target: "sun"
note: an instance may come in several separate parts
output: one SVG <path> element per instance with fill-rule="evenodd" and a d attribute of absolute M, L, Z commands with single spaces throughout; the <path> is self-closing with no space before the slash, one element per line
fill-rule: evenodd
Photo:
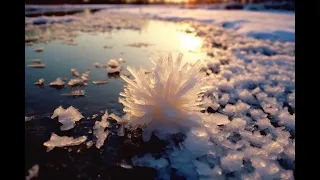
<path fill-rule="evenodd" d="M 183 50 L 190 51 L 199 51 L 201 48 L 203 43 L 201 39 L 200 38 L 190 34 L 180 33 L 178 33 L 179 40 L 180 42 L 180 46 Z"/>

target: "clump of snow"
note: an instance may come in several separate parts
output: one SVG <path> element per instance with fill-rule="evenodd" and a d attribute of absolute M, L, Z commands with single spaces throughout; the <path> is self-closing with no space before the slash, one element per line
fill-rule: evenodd
<path fill-rule="evenodd" d="M 228 155 L 221 158 L 221 165 L 223 169 L 225 169 L 229 171 L 235 171 L 239 170 L 243 167 L 242 160 L 243 162 L 244 153 L 240 152 L 229 152 Z"/>
<path fill-rule="evenodd" d="M 134 166 L 140 166 L 151 167 L 157 169 L 157 170 L 165 167 L 169 164 L 167 160 L 165 158 L 161 158 L 157 159 L 153 157 L 150 153 L 148 153 L 141 157 L 134 157 L 132 158 L 132 162 Z"/>
<path fill-rule="evenodd" d="M 71 129 L 75 126 L 75 122 L 76 122 L 84 118 L 80 112 L 72 106 L 71 106 L 66 109 L 65 109 L 61 106 L 58 107 L 58 108 L 54 110 L 53 114 L 51 117 L 51 119 L 58 117 L 58 121 L 63 124 L 60 128 L 63 131 Z"/>
<path fill-rule="evenodd" d="M 29 175 L 27 177 L 26 175 L 26 180 L 30 180 L 34 178 L 38 177 L 39 169 L 39 165 L 37 164 L 33 165 L 28 171 Z"/>
<path fill-rule="evenodd" d="M 288 111 L 288 108 L 286 107 L 282 109 L 281 108 L 279 115 L 279 119 L 280 119 L 279 123 L 280 125 L 284 125 L 286 127 L 290 130 L 295 131 L 295 114 L 291 115 Z"/>
<path fill-rule="evenodd" d="M 87 137 L 85 136 L 81 136 L 77 138 L 70 137 L 66 136 L 58 136 L 57 134 L 53 133 L 52 134 L 49 140 L 43 143 L 43 145 L 47 147 L 47 151 L 51 151 L 53 148 L 57 147 L 74 146 L 78 145 L 86 141 L 87 139 Z"/>

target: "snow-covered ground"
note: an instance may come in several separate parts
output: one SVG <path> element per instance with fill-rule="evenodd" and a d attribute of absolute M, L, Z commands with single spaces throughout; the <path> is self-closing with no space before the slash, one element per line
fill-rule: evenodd
<path fill-rule="evenodd" d="M 182 8 L 179 6 L 137 6 L 123 5 L 119 6 L 105 5 L 82 5 L 74 6 L 66 5 L 55 9 L 54 6 L 29 6 L 29 8 L 37 8 L 37 11 L 45 12 L 58 10 L 59 8 L 63 8 L 63 10 L 71 10 L 88 8 L 105 9 L 104 11 L 133 13 L 147 16 L 148 17 L 173 21 L 188 20 L 195 20 L 207 23 L 212 23 L 220 25 L 226 28 L 235 30 L 238 34 L 245 35 L 261 39 L 269 39 L 285 41 L 295 41 L 295 12 L 265 12 L 241 10 L 213 10 L 204 8 L 190 9 Z M 26 18 L 27 22 L 36 18 Z"/>
<path fill-rule="evenodd" d="M 136 123 L 131 121 L 144 120 L 149 123 L 150 119 L 142 115 L 146 114 L 153 116 L 149 111 L 155 106 L 158 113 L 167 113 L 167 121 L 176 119 L 175 125 L 189 123 L 179 116 L 184 113 L 191 115 L 190 119 L 200 122 L 199 126 L 193 127 L 184 134 L 184 138 L 178 145 L 169 139 L 169 144 L 158 153 L 147 153 L 142 156 L 136 156 L 131 159 L 133 166 L 145 166 L 155 168 L 158 172 L 158 179 L 170 179 L 173 172 L 177 178 L 181 176 L 191 180 L 204 179 L 294 179 L 295 157 L 295 13 L 260 12 L 232 10 L 184 9 L 178 7 L 160 6 L 124 6 L 115 8 L 109 8 L 88 16 L 46 17 L 26 18 L 27 30 L 36 29 L 40 26 L 56 29 L 50 36 L 39 35 L 38 39 L 42 41 L 52 40 L 52 37 L 66 39 L 71 35 L 76 37 L 76 31 L 80 30 L 87 32 L 102 31 L 106 28 L 116 28 L 139 29 L 143 20 L 148 19 L 155 19 L 168 20 L 177 23 L 187 23 L 191 26 L 184 31 L 188 33 L 194 33 L 203 40 L 205 49 L 210 58 L 204 60 L 200 71 L 203 75 L 203 80 L 209 88 L 203 92 L 203 97 L 197 98 L 197 89 L 188 90 L 195 82 L 193 74 L 181 75 L 174 75 L 180 67 L 175 61 L 159 61 L 154 71 L 160 71 L 146 76 L 144 72 L 132 70 L 134 79 L 124 78 L 129 84 L 122 94 L 126 100 L 121 101 L 125 106 L 125 110 L 129 115 L 118 119 L 117 123 L 121 124 L 127 119 L 127 128 Z M 189 92 L 188 97 L 172 104 L 180 104 L 178 114 L 173 107 L 169 110 L 156 103 L 162 102 L 172 105 L 171 98 L 162 99 L 159 95 L 166 90 L 166 86 L 175 86 L 181 97 Z M 166 139 L 167 128 L 158 129 L 163 121 L 159 121 L 148 124 L 160 139 Z M 204 111 L 200 112 L 197 108 L 190 106 L 199 103 L 196 101 L 201 101 Z M 150 140 L 151 132 L 144 132 L 146 141 Z M 156 87 L 165 89 L 156 93 Z M 33 38 L 25 36 L 28 41 Z M 100 134 L 107 133 L 102 129 Z M 145 87 L 145 92 L 139 92 Z M 98 146 L 102 147 L 103 141 Z M 106 141 L 104 135 L 102 139 Z"/>

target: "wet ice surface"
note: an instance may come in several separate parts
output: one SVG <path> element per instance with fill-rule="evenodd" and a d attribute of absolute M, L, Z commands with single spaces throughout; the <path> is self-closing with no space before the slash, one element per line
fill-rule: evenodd
<path fill-rule="evenodd" d="M 90 24 L 80 33 L 82 25 L 75 22 L 76 27 L 67 25 L 69 32 L 55 32 L 73 21 L 62 21 L 51 25 L 40 23 L 36 26 L 26 26 L 26 79 L 25 83 L 26 95 L 25 103 L 26 143 L 26 173 L 35 163 L 42 167 L 39 173 L 40 179 L 65 179 L 65 177 L 83 179 L 122 179 L 143 174 L 145 178 L 150 176 L 162 179 L 187 177 L 187 179 L 224 179 L 228 178 L 241 179 L 258 179 L 264 177 L 270 178 L 293 179 L 293 174 L 295 155 L 295 113 L 294 67 L 295 65 L 294 50 L 295 43 L 260 40 L 237 35 L 231 30 L 226 30 L 219 26 L 190 21 L 171 23 L 162 21 L 146 20 L 140 17 L 137 28 L 120 21 L 115 21 L 112 29 Z M 207 73 L 206 79 L 213 87 L 206 92 L 204 99 L 206 111 L 202 115 L 204 129 L 194 129 L 181 137 L 177 135 L 172 142 L 161 141 L 153 135 L 149 142 L 143 142 L 139 129 L 129 133 L 121 124 L 122 104 L 118 103 L 119 93 L 123 91 L 124 82 L 117 74 L 111 76 L 107 74 L 119 64 L 111 60 L 125 59 L 117 68 L 121 66 L 120 73 L 127 74 L 125 70 L 127 65 L 145 68 L 147 73 L 152 64 L 148 59 L 150 57 L 157 58 L 159 54 L 166 55 L 169 51 L 175 53 L 179 51 L 184 53 L 184 60 L 194 63 L 198 58 L 206 63 L 202 70 Z M 66 108 L 72 106 L 78 109 L 85 118 L 76 122 L 74 128 L 61 132 L 59 121 L 50 119 L 54 110 L 61 105 Z M 66 140 L 73 146 L 56 148 L 47 153 L 43 143 L 49 140 L 52 134 L 75 138 Z M 81 77 L 89 69 L 87 86 L 69 87 L 68 82 L 75 77 L 69 69 L 75 69 Z M 59 88 L 50 87 L 46 83 L 40 87 L 33 84 L 43 77 L 48 84 L 58 78 L 66 84 Z M 45 64 L 46 68 L 28 68 L 31 59 L 41 59 L 41 63 Z M 85 97 L 61 96 L 82 89 L 86 92 Z M 42 33 L 38 37 L 30 36 L 33 30 L 40 28 Z M 110 115 L 106 122 L 101 120 L 106 108 Z M 109 82 L 100 86 L 92 82 L 98 80 Z M 78 137 L 83 143 L 71 143 Z M 130 18 L 126 13 L 122 19 Z M 154 44 L 146 47 L 144 43 Z M 59 140 L 60 146 L 65 146 Z M 127 44 L 134 44 L 133 48 Z M 203 52 L 199 49 L 204 46 Z M 173 144 L 180 142 L 178 146 Z"/>

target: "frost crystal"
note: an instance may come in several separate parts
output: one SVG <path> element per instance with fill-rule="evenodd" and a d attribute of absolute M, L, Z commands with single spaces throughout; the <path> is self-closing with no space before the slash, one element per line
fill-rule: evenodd
<path fill-rule="evenodd" d="M 185 131 L 191 127 L 199 125 L 199 117 L 197 114 L 203 109 L 200 95 L 208 89 L 204 84 L 204 74 L 200 73 L 201 65 L 200 61 L 197 62 L 192 66 L 187 63 L 182 63 L 182 54 L 180 53 L 176 61 L 173 61 L 171 53 L 167 58 L 160 57 L 158 61 L 154 62 L 155 66 L 154 71 L 146 75 L 141 68 L 139 69 L 128 67 L 128 71 L 133 75 L 134 81 L 121 74 L 121 78 L 125 80 L 128 84 L 125 86 L 124 91 L 119 94 L 125 98 L 120 98 L 119 102 L 123 104 L 126 115 L 124 116 L 124 120 L 134 125 L 147 125 L 144 131 L 143 136 L 144 141 L 148 141 L 150 138 L 153 131 L 161 139 L 165 139 L 169 135 Z"/>

